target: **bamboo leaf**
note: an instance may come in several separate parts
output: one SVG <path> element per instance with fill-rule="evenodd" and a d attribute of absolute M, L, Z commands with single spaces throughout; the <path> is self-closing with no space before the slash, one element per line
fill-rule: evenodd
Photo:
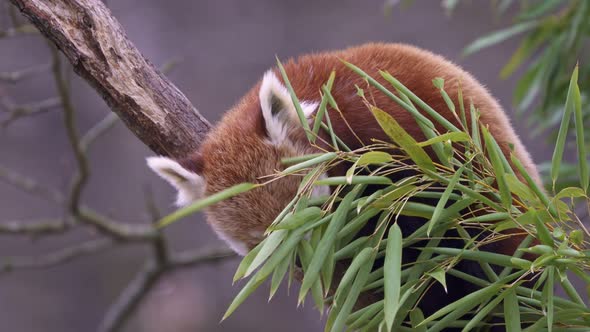
<path fill-rule="evenodd" d="M 381 151 L 370 151 L 365 153 L 360 156 L 356 163 L 360 166 L 372 165 L 377 164 L 385 163 L 393 161 L 393 157 L 388 153 Z"/>
<path fill-rule="evenodd" d="M 341 332 L 345 326 L 346 321 L 350 314 L 362 290 L 365 285 L 371 271 L 375 257 L 375 253 L 371 251 L 368 262 L 366 262 L 360 267 L 355 279 L 351 286 L 347 296 L 334 321 L 330 329 L 329 328 L 329 324 L 326 325 L 326 331 L 330 330 L 332 332 Z"/>
<path fill-rule="evenodd" d="M 584 136 L 584 132 L 585 130 L 581 103 L 581 99 L 579 87 L 576 82 L 574 89 L 574 116 L 576 132 L 576 137 L 578 157 L 578 172 L 579 172 L 581 188 L 586 192 L 587 192 L 589 184 L 589 173 L 587 157 L 586 152 L 586 144 Z"/>
<path fill-rule="evenodd" d="M 462 165 L 453 176 L 445 189 L 441 198 L 438 202 L 433 213 L 432 218 L 429 223 L 427 231 L 427 236 L 430 236 L 431 232 L 434 227 L 438 222 L 442 213 L 446 206 L 449 197 L 455 188 L 455 186 L 458 182 L 464 170 L 466 165 Z"/>
<path fill-rule="evenodd" d="M 434 164 L 428 155 L 417 143 L 412 136 L 407 133 L 392 116 L 376 107 L 372 107 L 371 110 L 384 132 L 397 144 L 403 149 L 405 150 L 408 155 L 420 168 L 432 171 L 435 171 Z"/>
<path fill-rule="evenodd" d="M 393 322 L 399 306 L 399 302 L 401 285 L 401 274 L 402 250 L 403 240 L 401 230 L 397 223 L 396 223 L 391 226 L 388 234 L 384 267 L 384 277 L 385 281 L 384 286 L 384 297 L 385 301 L 384 305 L 385 315 L 385 320 L 388 331 L 392 331 Z"/>
<path fill-rule="evenodd" d="M 504 41 L 515 36 L 519 34 L 527 31 L 534 28 L 538 25 L 538 21 L 529 21 L 513 25 L 512 27 L 494 32 L 486 36 L 477 39 L 470 44 L 464 49 L 463 54 L 468 55 L 476 52 L 482 49 Z"/>
<path fill-rule="evenodd" d="M 247 298 L 262 284 L 264 280 L 256 280 L 255 278 L 251 278 L 248 282 L 240 291 L 229 306 L 227 310 L 222 318 L 222 321 L 228 318 L 245 300 Z"/>
<path fill-rule="evenodd" d="M 504 314 L 507 332 L 517 332 L 521 331 L 521 325 L 520 310 L 516 293 L 514 288 L 511 288 L 505 291 L 507 293 L 503 303 L 504 303 Z"/>
<path fill-rule="evenodd" d="M 551 170 L 551 177 L 553 184 L 553 188 L 555 188 L 555 184 L 557 180 L 565 147 L 566 139 L 570 120 L 576 106 L 576 96 L 578 76 L 578 66 L 576 66 L 572 74 L 570 81 L 566 99 L 565 110 L 563 114 L 555 148 L 552 159 Z"/>
<path fill-rule="evenodd" d="M 319 219 L 322 215 L 322 211 L 319 207 L 313 206 L 312 207 L 308 207 L 302 210 L 286 216 L 281 222 L 275 225 L 270 226 L 269 230 L 275 231 L 276 230 L 287 230 L 294 229 L 299 227 L 307 222 L 313 222 Z"/>
<path fill-rule="evenodd" d="M 242 278 L 243 278 L 246 272 L 256 256 L 257 256 L 261 249 L 264 245 L 264 241 L 262 241 L 243 258 L 239 265 L 233 278 L 233 283 Z"/>
<path fill-rule="evenodd" d="M 438 266 L 435 270 L 425 273 L 427 275 L 433 278 L 440 283 L 443 287 L 446 293 L 448 293 L 446 281 L 446 273 L 445 271 L 442 267 Z"/>
<path fill-rule="evenodd" d="M 164 227 L 178 220 L 193 214 L 209 206 L 253 189 L 260 186 L 259 184 L 247 183 L 241 183 L 204 198 L 174 212 L 164 217 L 156 223 L 157 227 L 160 228 Z"/>
<path fill-rule="evenodd" d="M 251 263 L 246 271 L 245 276 L 246 277 L 248 276 L 262 264 L 269 257 L 273 254 L 281 242 L 285 239 L 288 234 L 288 230 L 280 230 L 272 233 L 265 239 L 262 247 Z"/>
<path fill-rule="evenodd" d="M 485 143 L 493 168 L 500 193 L 501 200 L 505 208 L 509 211 L 512 205 L 512 197 L 505 178 L 505 169 L 503 164 L 500 158 L 501 150 L 495 148 L 492 142 L 494 140 L 491 134 L 487 128 L 483 127 L 481 128 Z"/>
<path fill-rule="evenodd" d="M 460 142 L 469 141 L 469 137 L 470 138 L 468 134 L 464 132 L 449 132 L 444 134 L 443 134 L 427 140 L 428 141 L 421 142 L 417 144 L 421 147 L 424 147 L 432 145 L 436 143 L 440 143 L 448 141 L 455 142 Z"/>
<path fill-rule="evenodd" d="M 273 272 L 270 289 L 269 298 L 269 302 L 273 297 L 278 289 L 291 264 L 292 259 L 284 259 L 279 265 Z"/>
<path fill-rule="evenodd" d="M 318 111 L 314 120 L 314 124 L 312 130 L 314 134 L 314 142 L 318 135 L 325 112 L 326 114 L 327 108 L 328 99 L 325 93 L 322 97 Z M 329 91 L 331 91 L 335 77 L 335 71 L 332 71 L 327 82 L 324 86 Z"/>
<path fill-rule="evenodd" d="M 276 57 L 278 67 L 286 87 L 290 94 L 291 98 L 296 110 L 300 123 L 304 130 L 309 141 L 312 142 L 315 140 L 314 136 L 311 132 L 308 121 L 302 109 L 301 105 L 297 96 L 292 86 L 284 68 L 278 57 Z"/>
<path fill-rule="evenodd" d="M 309 265 L 308 271 L 305 273 L 300 290 L 298 301 L 300 303 L 302 302 L 307 292 L 312 286 L 316 279 L 319 278 L 319 274 L 322 266 L 330 251 L 330 249 L 334 244 L 338 232 L 346 222 L 348 213 L 353 200 L 362 191 L 363 187 L 357 185 L 353 190 L 346 195 L 334 213 L 334 215 L 331 221 L 328 225 L 324 236 L 320 242 Z"/>

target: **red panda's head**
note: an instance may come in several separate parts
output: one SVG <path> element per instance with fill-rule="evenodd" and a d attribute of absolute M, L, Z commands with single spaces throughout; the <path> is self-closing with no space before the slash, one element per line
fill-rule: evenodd
<path fill-rule="evenodd" d="M 186 205 L 204 196 L 209 195 L 243 182 L 263 183 L 273 179 L 272 175 L 285 168 L 280 159 L 309 153 L 311 148 L 305 139 L 290 95 L 273 71 L 268 71 L 260 84 L 247 94 L 208 134 L 199 151 L 182 160 L 175 160 L 165 157 L 148 157 L 148 165 L 159 175 L 175 187 L 178 192 L 176 204 L 180 206 Z M 265 185 L 219 203 L 207 209 L 207 220 L 220 237 L 226 241 L 234 250 L 242 255 L 262 240 L 264 231 L 285 206 L 292 200 L 297 191 L 301 178 L 295 175 L 274 179 Z M 303 102 L 302 107 L 307 116 L 313 113 L 318 103 Z"/>

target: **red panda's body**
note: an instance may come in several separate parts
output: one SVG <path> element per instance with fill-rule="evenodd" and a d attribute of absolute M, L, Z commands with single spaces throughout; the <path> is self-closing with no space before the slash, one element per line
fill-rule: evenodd
<path fill-rule="evenodd" d="M 481 112 L 480 121 L 487 126 L 507 156 L 510 144 L 529 173 L 539 182 L 536 167 L 512 128 L 506 115 L 498 103 L 472 76 L 440 56 L 410 46 L 398 44 L 369 44 L 342 51 L 312 54 L 284 63 L 287 75 L 307 114 L 312 118 L 320 99 L 321 86 L 325 83 L 333 69 L 336 73 L 332 94 L 344 117 L 356 135 L 352 134 L 344 121 L 336 111 L 328 109 L 336 134 L 351 148 L 358 148 L 364 143 L 371 143 L 371 139 L 389 140 L 357 93 L 355 85 L 364 89 L 364 93 L 371 102 L 394 117 L 418 142 L 424 139 L 422 132 L 411 115 L 386 96 L 367 84 L 363 79 L 345 66 L 341 59 L 356 65 L 383 84 L 389 86 L 377 72 L 381 70 L 389 72 L 440 114 L 457 125 L 456 120 L 442 98 L 439 90 L 433 86 L 432 79 L 442 77 L 445 81 L 445 90 L 456 101 L 459 84 L 467 106 L 471 101 Z M 167 159 L 151 160 L 150 165 L 179 189 L 179 203 L 185 203 L 203 194 L 208 195 L 242 182 L 261 182 L 261 178 L 285 167 L 280 162 L 282 158 L 316 152 L 308 142 L 296 118 L 291 101 L 276 70 L 265 75 L 264 79 L 254 87 L 230 110 L 210 133 L 199 151 L 177 164 Z M 286 177 L 267 185 L 218 204 L 208 210 L 208 220 L 212 227 L 239 252 L 243 254 L 259 242 L 265 229 L 293 197 L 299 184 L 300 177 Z M 504 241 L 502 246 L 493 250 L 511 254 L 519 243 Z M 177 179 L 167 177 L 173 172 Z M 179 184 L 178 176 L 186 181 Z"/>

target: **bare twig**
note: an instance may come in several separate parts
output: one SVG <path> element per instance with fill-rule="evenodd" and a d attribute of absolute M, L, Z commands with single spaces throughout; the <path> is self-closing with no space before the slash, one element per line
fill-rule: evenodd
<path fill-rule="evenodd" d="M 3 262 L 0 265 L 0 272 L 9 272 L 16 269 L 36 269 L 57 266 L 55 265 L 63 264 L 81 256 L 96 253 L 102 250 L 112 247 L 112 240 L 107 238 L 103 238 L 89 241 L 70 247 L 64 248 L 59 250 L 42 256 L 30 257 L 6 257 L 2 258 Z"/>
<path fill-rule="evenodd" d="M 0 82 L 9 83 L 16 83 L 24 79 L 37 74 L 44 72 L 50 68 L 50 64 L 45 64 L 41 65 L 10 72 L 0 72 Z"/>
<path fill-rule="evenodd" d="M 116 300 L 109 308 L 97 331 L 100 332 L 112 332 L 119 331 L 127 320 L 130 315 L 134 312 L 137 306 L 159 279 L 163 272 L 160 266 L 153 261 L 146 264 L 143 268 L 129 284 Z"/>
<path fill-rule="evenodd" d="M 115 302 L 111 305 L 100 326 L 97 332 L 112 332 L 119 331 L 135 310 L 142 300 L 165 273 L 178 268 L 195 267 L 204 264 L 219 262 L 229 257 L 235 257 L 235 253 L 225 247 L 219 249 L 199 250 L 194 252 L 179 254 L 166 263 L 159 263 L 156 261 L 150 261 L 144 265 L 144 267 L 128 285 Z"/>
<path fill-rule="evenodd" d="M 52 70 L 58 93 L 62 105 L 64 116 L 64 125 L 77 165 L 77 170 L 71 182 L 68 200 L 68 210 L 77 218 L 80 214 L 80 201 L 82 192 L 90 174 L 88 162 L 86 155 L 80 145 L 80 139 L 78 134 L 75 116 L 75 111 L 70 96 L 69 87 L 62 69 L 60 55 L 55 47 L 51 44 L 52 56 Z"/>
<path fill-rule="evenodd" d="M 116 113 L 110 112 L 100 121 L 87 131 L 85 135 L 81 138 L 79 143 L 80 147 L 83 151 L 87 151 L 90 145 L 99 138 L 111 129 L 112 129 L 119 119 Z"/>
<path fill-rule="evenodd" d="M 21 105 L 10 105 L 6 102 L 0 102 L 0 109 L 9 114 L 7 118 L 1 122 L 0 121 L 0 126 L 5 127 L 9 125 L 13 122 L 21 118 L 26 117 L 32 116 L 39 115 L 58 108 L 60 105 L 60 100 L 57 98 L 49 98 L 41 101 L 29 104 Z"/>
<path fill-rule="evenodd" d="M 230 258 L 234 258 L 238 257 L 236 253 L 227 247 L 221 247 L 219 248 L 205 249 L 200 249 L 174 254 L 170 259 L 172 267 L 175 269 L 182 268 L 192 268 L 204 263 L 216 263 Z"/>
<path fill-rule="evenodd" d="M 68 229 L 72 224 L 64 220 L 58 219 L 42 219 L 38 220 L 28 221 L 16 220 L 8 221 L 0 223 L 0 234 L 7 234 L 30 235 L 32 236 L 45 235 L 55 233 L 60 233 Z"/>
<path fill-rule="evenodd" d="M 0 181 L 2 181 L 34 196 L 36 196 L 57 204 L 61 204 L 64 200 L 63 194 L 56 190 L 39 184 L 39 182 L 32 178 L 25 176 L 0 165 Z"/>
<path fill-rule="evenodd" d="M 0 39 L 3 38 L 8 38 L 17 36 L 21 35 L 32 34 L 38 34 L 39 32 L 35 27 L 34 25 L 30 24 L 25 24 L 20 26 L 4 30 L 0 30 Z"/>

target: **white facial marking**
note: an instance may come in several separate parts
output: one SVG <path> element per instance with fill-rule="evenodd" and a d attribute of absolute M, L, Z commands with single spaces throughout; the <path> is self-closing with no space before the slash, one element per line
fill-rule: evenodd
<path fill-rule="evenodd" d="M 222 230 L 215 226 L 217 224 L 211 223 L 211 225 L 218 237 L 222 240 L 227 244 L 228 244 L 230 248 L 240 255 L 245 256 L 248 252 L 248 248 L 246 244 L 244 242 L 234 239 L 231 235 L 227 234 Z"/>
<path fill-rule="evenodd" d="M 203 177 L 181 166 L 179 163 L 172 159 L 158 156 L 159 157 L 151 157 L 147 158 L 147 164 L 153 171 L 177 189 L 177 193 L 176 206 L 185 206 L 203 197 L 204 194 L 205 184 Z"/>
<path fill-rule="evenodd" d="M 281 83 L 272 70 L 270 70 L 265 73 L 259 93 L 260 104 L 270 142 L 275 145 L 279 145 L 285 142 L 289 133 L 289 129 L 300 124 L 300 121 L 290 95 L 285 86 Z M 318 102 L 301 101 L 300 103 L 305 117 L 309 119 L 318 106 Z"/>

